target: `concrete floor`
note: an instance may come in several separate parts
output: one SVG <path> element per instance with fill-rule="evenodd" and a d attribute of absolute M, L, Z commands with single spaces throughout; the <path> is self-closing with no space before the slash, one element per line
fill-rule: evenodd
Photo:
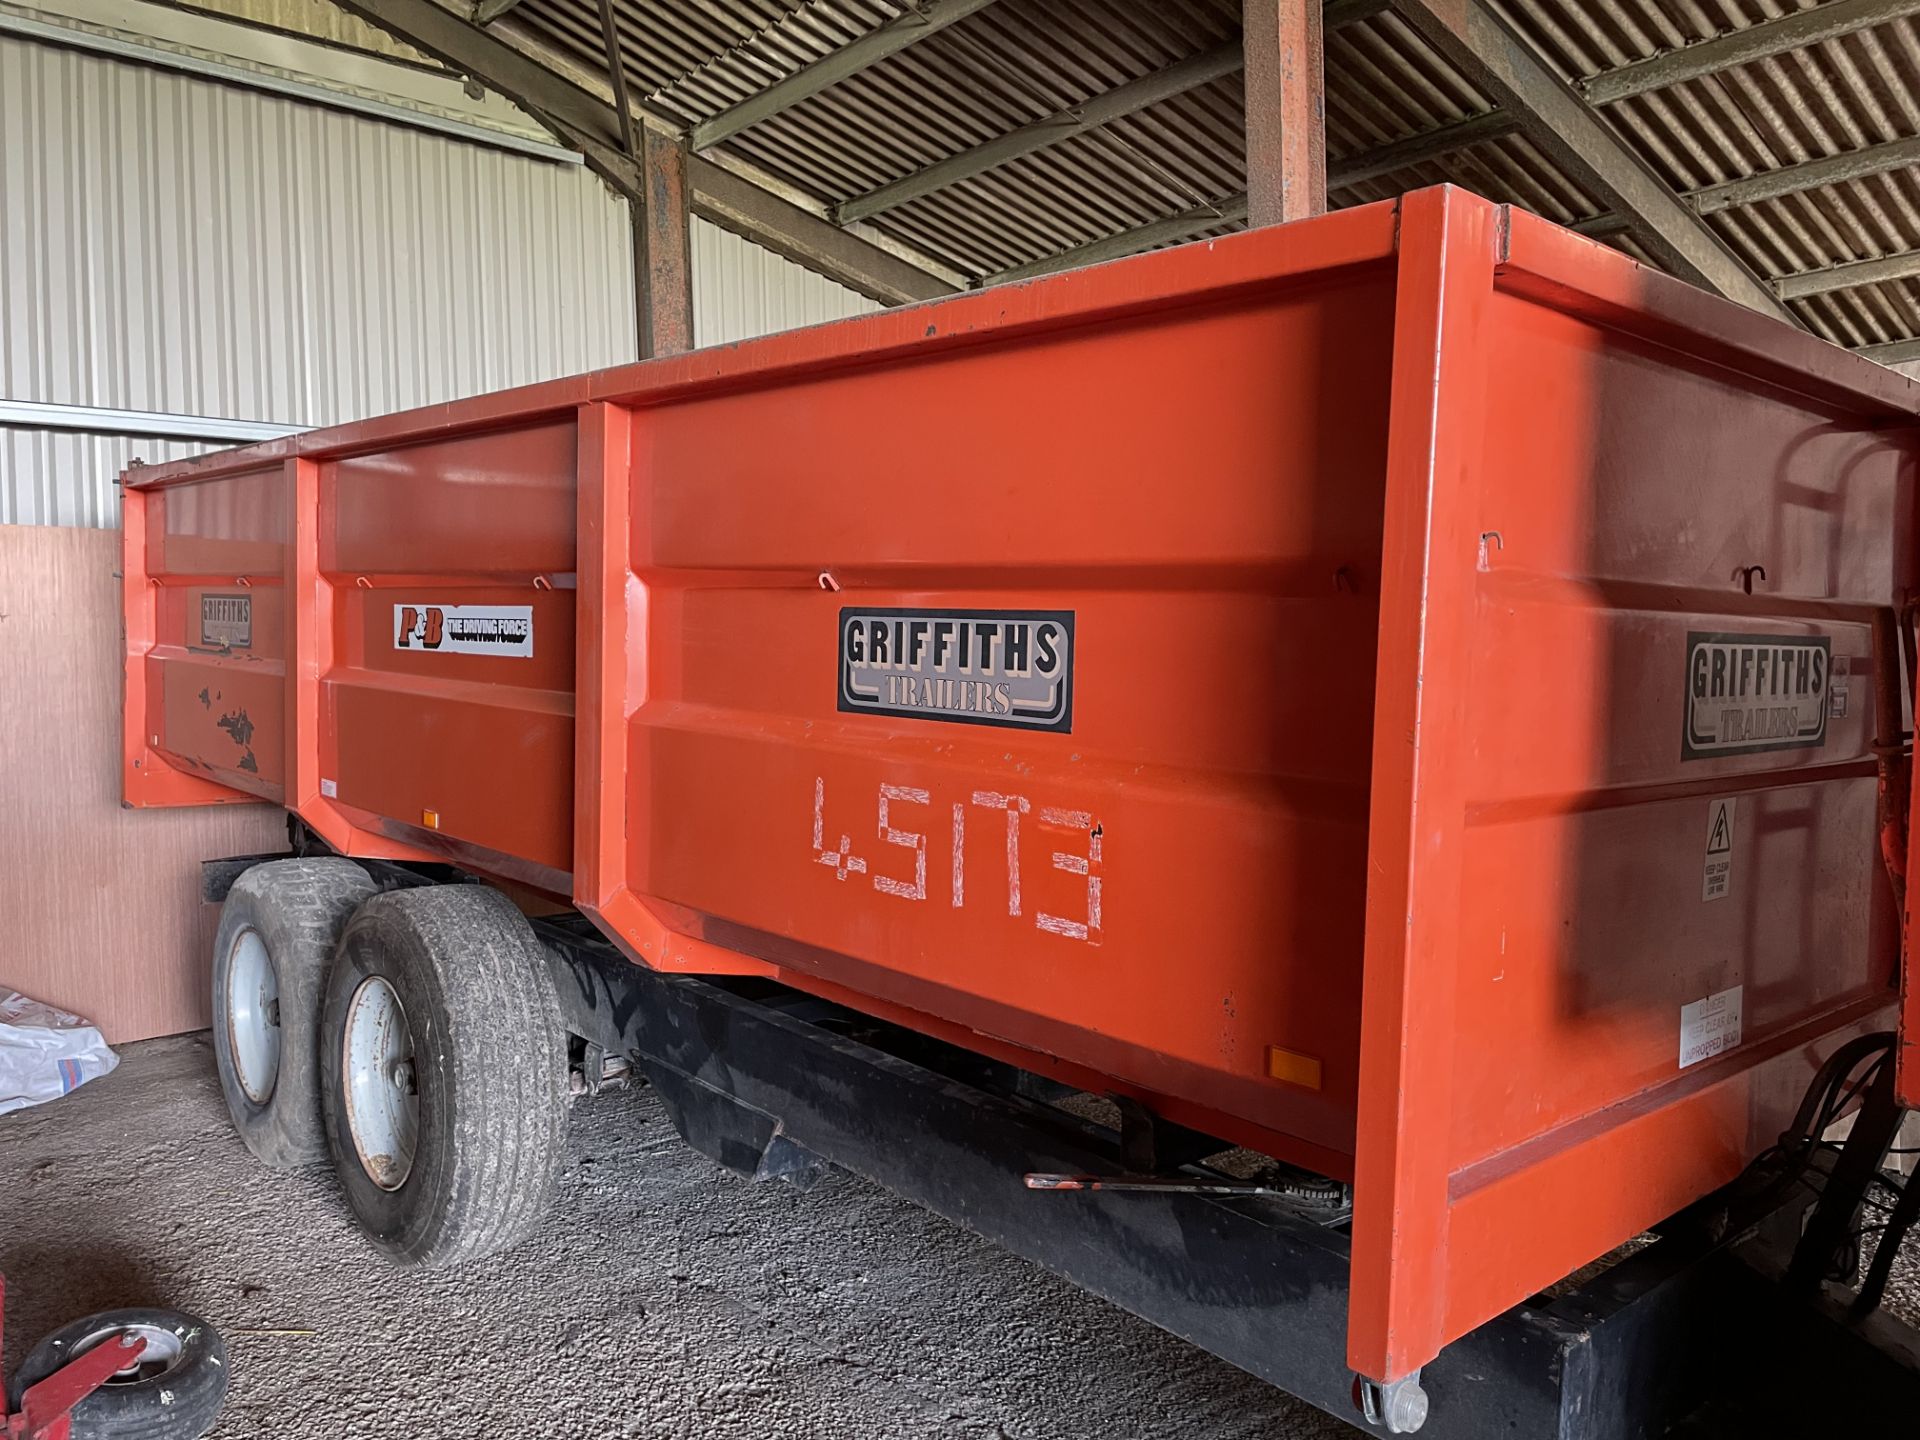
<path fill-rule="evenodd" d="M 166 1304 L 200 1313 L 228 1337 L 234 1387 L 216 1436 L 358 1440 L 506 1435 L 576 1440 L 790 1440 L 1079 1440 L 1178 1435 L 1216 1440 L 1351 1440 L 1358 1432 L 884 1191 L 837 1172 L 808 1194 L 738 1181 L 683 1145 L 648 1091 L 611 1094 L 575 1107 L 558 1207 L 541 1234 L 509 1254 L 451 1273 L 395 1270 L 358 1235 L 325 1167 L 283 1175 L 259 1168 L 231 1130 L 204 1037 L 126 1046 L 119 1070 L 56 1103 L 0 1118 L 0 1269 L 9 1278 L 7 1373 L 34 1337 L 79 1314 L 124 1304 Z"/>
<path fill-rule="evenodd" d="M 320 1440 L 511 1435 L 608 1440 L 615 1437 L 1058 1440 L 1177 1436 L 1192 1440 L 1347 1440 L 1359 1433 L 937 1218 L 842 1173 L 807 1194 L 736 1181 L 679 1142 L 648 1091 L 611 1095 L 576 1108 L 559 1207 L 543 1232 L 513 1253 L 451 1274 L 394 1270 L 358 1236 L 325 1168 L 280 1175 L 258 1168 L 229 1128 L 204 1037 L 128 1046 L 119 1071 L 55 1104 L 0 1119 L 0 1262 L 10 1282 L 7 1369 L 39 1333 L 87 1311 L 143 1302 L 195 1310 L 224 1331 L 232 1351 L 233 1392 L 216 1436 L 231 1440 L 299 1434 Z M 1901 1306 L 1915 1319 L 1920 1263 L 1905 1264 Z"/>

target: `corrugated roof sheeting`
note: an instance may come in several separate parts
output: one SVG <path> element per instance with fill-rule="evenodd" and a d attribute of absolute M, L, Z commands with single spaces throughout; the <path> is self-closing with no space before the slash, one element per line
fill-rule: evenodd
<path fill-rule="evenodd" d="M 731 148 L 762 168 L 825 199 L 847 199 L 1176 62 L 1238 34 L 1238 4 L 1207 0 L 1151 7 L 1125 0 L 1002 0 L 734 138 Z M 983 275 L 1186 209 L 1244 188 L 1241 87 L 1237 75 L 1202 87 L 871 218 L 870 223 L 972 275 Z"/>
<path fill-rule="evenodd" d="M 1000 0 L 734 137 L 726 147 L 779 180 L 825 201 L 845 200 L 1237 36 L 1237 0 Z M 868 223 L 978 276 L 1244 188 L 1241 93 L 1235 76 L 1005 166 L 960 187 L 884 212 Z M 700 5 L 614 0 L 627 74 L 654 112 L 686 126 L 711 118 L 904 13 L 898 0 L 708 0 Z M 605 69 L 595 0 L 525 0 L 513 13 L 518 27 L 582 65 Z"/>
<path fill-rule="evenodd" d="M 657 113 L 683 124 L 708 118 L 842 48 L 904 13 L 908 7 L 894 0 L 703 0 L 699 3 L 658 3 L 654 0 L 614 0 L 629 81 Z M 512 11 L 516 21 L 581 64 L 602 72 L 607 66 L 596 0 L 525 0 Z"/>
<path fill-rule="evenodd" d="M 1000 0 L 726 140 L 726 150 L 827 205 L 837 204 L 1238 36 L 1237 0 Z M 1233 74 L 877 214 L 867 222 L 970 276 L 982 277 L 1236 195 L 1245 187 L 1241 78 Z M 1598 108 L 1633 150 L 1679 193 L 1920 134 L 1920 24 L 1903 18 Z M 906 0 L 614 0 L 628 71 L 654 111 L 686 127 L 711 118 L 900 16 Z M 1390 12 L 1328 32 L 1327 139 L 1333 162 L 1489 111 L 1487 99 Z M 1716 212 L 1705 221 L 1751 269 L 1768 279 L 1920 248 L 1920 178 L 1912 167 Z M 1544 60 L 1570 82 L 1814 7 L 1817 0 L 1485 0 Z M 1515 133 L 1334 190 L 1334 204 L 1358 203 L 1445 179 L 1568 223 L 1597 217 L 1603 207 L 1526 138 Z M 1920 281 L 1894 280 L 1790 301 L 1810 329 L 1846 344 L 1868 344 L 1920 333 Z M 524 0 L 513 14 L 532 36 L 594 70 L 605 67 L 595 0 Z M 1610 242 L 1640 254 L 1628 236 Z"/>
<path fill-rule="evenodd" d="M 856 196 L 1238 37 L 1240 7 L 1232 0 L 1147 4 L 1137 0 L 1002 0 L 733 137 L 726 148 L 783 182 L 831 204 Z M 1235 73 L 880 213 L 868 223 L 978 278 L 1183 211 L 1229 202 L 1245 189 L 1243 86 Z M 877 0 L 718 0 L 696 7 L 665 6 L 654 0 L 615 0 L 626 65 L 656 111 L 689 126 L 712 117 L 895 17 L 900 7 Z M 1328 146 L 1335 160 L 1490 110 L 1487 100 L 1401 23 L 1385 15 L 1331 32 L 1328 41 Z M 1571 221 L 1591 216 L 1598 208 L 1524 140 L 1486 141 L 1449 158 L 1337 190 L 1335 203 L 1358 203 L 1447 178 Z M 514 14 L 540 40 L 595 68 L 604 65 L 595 9 L 581 0 L 525 0 Z"/>
<path fill-rule="evenodd" d="M 1684 192 L 1920 134 L 1920 30 L 1913 19 L 1899 20 L 1606 105 L 1601 111 L 1671 188 Z M 1707 221 L 1752 269 L 1769 278 L 1920 248 L 1920 175 L 1908 168 L 1716 213 Z M 1704 39 L 1816 6 L 1805 0 L 1492 0 L 1492 4 L 1567 78 L 1579 80 Z M 1843 344 L 1867 344 L 1920 333 L 1920 285 L 1907 279 L 1789 302 L 1808 327 Z"/>
<path fill-rule="evenodd" d="M 1387 145 L 1493 112 L 1493 103 L 1395 16 L 1384 15 L 1330 32 L 1327 38 L 1326 87 L 1329 169 L 1336 178 L 1342 162 Z M 1592 216 L 1599 208 L 1529 142 L 1518 136 L 1508 136 L 1465 147 L 1434 160 L 1351 185 L 1334 185 L 1329 198 L 1336 206 L 1389 198 L 1428 184 L 1451 182 L 1522 205 L 1563 223 Z"/>

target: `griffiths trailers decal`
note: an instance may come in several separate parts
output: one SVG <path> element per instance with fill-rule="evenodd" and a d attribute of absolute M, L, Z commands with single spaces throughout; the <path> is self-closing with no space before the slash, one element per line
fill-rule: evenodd
<path fill-rule="evenodd" d="M 201 598 L 200 640 L 203 647 L 251 649 L 251 597 L 246 595 L 222 594 L 203 594 Z"/>
<path fill-rule="evenodd" d="M 1688 638 L 1686 708 L 1682 760 L 1824 745 L 1829 708 L 1830 637 L 1690 632 Z"/>
<path fill-rule="evenodd" d="M 394 648 L 445 653 L 481 654 L 526 658 L 533 656 L 533 612 L 530 606 L 453 606 L 394 604 Z"/>
<path fill-rule="evenodd" d="M 1071 731 L 1075 615 L 1069 611 L 1027 611 L 845 608 L 839 616 L 838 710 L 1063 733 Z"/>

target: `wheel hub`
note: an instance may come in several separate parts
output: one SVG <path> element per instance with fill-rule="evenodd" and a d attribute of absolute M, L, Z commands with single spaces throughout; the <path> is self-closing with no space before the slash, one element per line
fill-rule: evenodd
<path fill-rule="evenodd" d="M 419 1134 L 419 1102 L 415 1077 L 413 1037 L 399 995 L 385 979 L 375 976 L 362 981 L 349 1001 L 341 1060 L 348 1125 L 358 1161 L 369 1178 L 384 1191 L 399 1190 L 411 1173 Z"/>
<path fill-rule="evenodd" d="M 258 931 L 248 926 L 235 937 L 227 970 L 226 1027 L 235 1075 L 248 1099 L 257 1105 L 265 1105 L 273 1093 L 277 1079 L 282 1047 L 278 978 L 270 952 Z"/>
<path fill-rule="evenodd" d="M 102 1344 L 118 1341 L 126 1337 L 137 1337 L 145 1342 L 145 1347 L 132 1363 L 115 1372 L 104 1383 L 108 1386 L 134 1384 L 161 1376 L 177 1368 L 184 1352 L 182 1338 L 174 1331 L 160 1325 L 136 1324 L 106 1327 L 86 1335 L 72 1345 L 70 1358 L 76 1359 Z"/>

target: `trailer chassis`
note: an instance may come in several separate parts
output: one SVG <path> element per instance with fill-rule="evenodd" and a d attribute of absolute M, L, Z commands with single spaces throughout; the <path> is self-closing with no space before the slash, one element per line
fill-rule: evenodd
<path fill-rule="evenodd" d="M 1056 1104 L 1071 1091 L 1051 1080 L 763 980 L 666 975 L 627 962 L 582 916 L 534 918 L 578 1053 L 575 1091 L 598 1091 L 605 1076 L 637 1072 L 655 1089 L 678 1132 L 699 1151 L 740 1176 L 808 1188 L 834 1165 L 881 1185 L 1362 1429 L 1450 1440 L 1616 1440 L 1737 1433 L 1896 1433 L 1920 1411 L 1920 1334 L 1876 1307 L 1886 1266 L 1868 1272 L 1872 1303 L 1830 1278 L 1830 1250 L 1847 1235 L 1900 1120 L 1890 1061 L 1870 1072 L 1852 1137 L 1817 1164 L 1740 1182 L 1672 1217 L 1649 1242 L 1516 1307 L 1456 1341 L 1407 1383 L 1378 1387 L 1353 1375 L 1345 1354 L 1350 1243 L 1339 1185 L 1303 1186 L 1299 1201 L 1161 1189 L 1037 1193 L 1022 1178 L 1034 1172 L 1195 1174 L 1193 1162 L 1228 1147 L 1122 1105 L 1112 1127 Z M 449 866 L 360 861 L 385 888 L 467 880 Z M 204 896 L 217 901 L 244 870 L 279 854 L 206 862 Z M 294 853 L 325 853 L 324 844 L 294 821 Z M 1920 1208 L 1912 1188 L 1898 1208 Z"/>

